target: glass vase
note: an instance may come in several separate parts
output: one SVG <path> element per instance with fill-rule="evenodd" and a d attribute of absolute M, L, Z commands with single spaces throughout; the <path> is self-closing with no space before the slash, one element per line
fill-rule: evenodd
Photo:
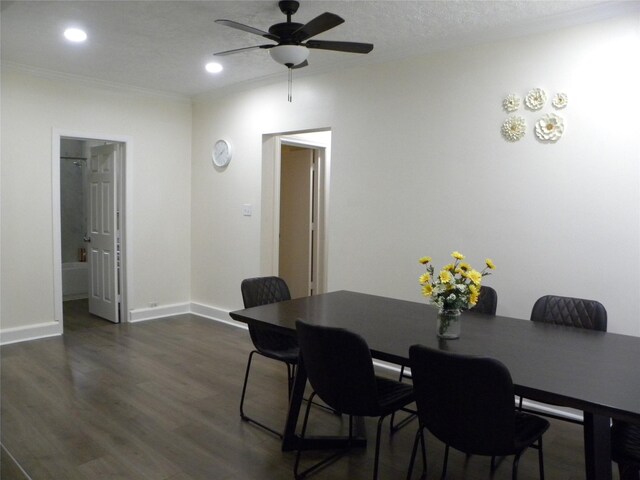
<path fill-rule="evenodd" d="M 439 310 L 437 318 L 437 336 L 444 339 L 455 339 L 460 337 L 460 309 L 449 309 L 443 308 Z"/>

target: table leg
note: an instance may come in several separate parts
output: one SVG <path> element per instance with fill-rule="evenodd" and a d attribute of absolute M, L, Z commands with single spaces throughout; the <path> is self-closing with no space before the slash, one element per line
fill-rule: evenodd
<path fill-rule="evenodd" d="M 586 480 L 612 480 L 611 450 L 610 418 L 606 416 L 598 415 L 584 411 L 584 440 L 585 456 Z"/>
<path fill-rule="evenodd" d="M 307 436 L 303 439 L 296 434 L 298 419 L 302 403 L 307 380 L 306 370 L 301 359 L 296 369 L 296 373 L 290 399 L 281 448 L 284 451 L 292 451 L 300 449 L 305 450 L 340 449 L 348 446 L 353 447 L 366 447 L 366 438 L 359 436 L 364 430 L 364 425 L 362 419 L 356 419 L 356 437 L 349 442 L 348 438 L 344 436 Z"/>

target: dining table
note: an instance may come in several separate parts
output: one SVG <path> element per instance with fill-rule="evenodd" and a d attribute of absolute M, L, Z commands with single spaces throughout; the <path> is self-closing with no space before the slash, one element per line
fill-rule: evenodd
<path fill-rule="evenodd" d="M 494 358 L 505 364 L 511 374 L 516 394 L 537 402 L 580 410 L 583 414 L 585 476 L 586 480 L 610 480 L 612 476 L 610 445 L 610 423 L 612 418 L 640 424 L 640 375 L 636 369 L 640 364 L 640 337 L 568 327 L 497 315 L 488 315 L 464 311 L 461 315 L 461 335 L 458 339 L 444 340 L 436 335 L 437 308 L 429 304 L 343 290 L 229 312 L 235 321 L 295 336 L 295 321 L 300 319 L 313 324 L 348 329 L 361 335 L 369 345 L 373 358 L 399 366 L 410 367 L 409 346 L 416 344 L 460 354 L 484 356 Z M 344 439 L 323 437 L 301 438 L 295 433 L 307 379 L 303 361 L 300 361 L 291 395 L 282 443 L 282 450 L 331 448 Z"/>

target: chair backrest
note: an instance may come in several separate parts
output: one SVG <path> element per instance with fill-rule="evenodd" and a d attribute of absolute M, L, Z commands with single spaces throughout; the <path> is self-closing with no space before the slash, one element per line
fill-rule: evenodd
<path fill-rule="evenodd" d="M 430 348 L 420 345 L 410 346 L 410 362 L 413 379 L 414 392 L 420 421 L 430 432 L 443 442 L 461 451 L 472 454 L 489 455 L 504 455 L 514 449 L 515 423 L 514 390 L 510 373 L 504 364 L 492 358 L 470 356 L 451 353 Z"/>
<path fill-rule="evenodd" d="M 290 292 L 286 283 L 282 278 L 274 276 L 261 277 L 249 278 L 242 281 L 241 286 L 244 307 L 249 308 L 262 305 L 274 303 L 291 299 Z M 253 343 L 257 350 L 263 352 L 266 350 L 286 350 L 297 344 L 294 337 L 249 325 L 249 332 Z"/>
<path fill-rule="evenodd" d="M 278 302 L 292 299 L 291 298 L 289 289 L 286 283 L 282 278 L 274 276 L 261 277 L 249 278 L 242 281 L 241 286 L 242 295 L 245 308 L 248 308 Z"/>
<path fill-rule="evenodd" d="M 580 328 L 603 331 L 607 332 L 607 312 L 603 305 L 598 301 L 575 298 L 550 295 L 546 295 L 538 299 L 534 304 L 531 315 L 531 320 L 536 321 Z"/>
<path fill-rule="evenodd" d="M 496 314 L 497 306 L 497 294 L 496 290 L 491 287 L 487 286 L 481 286 L 479 296 L 476 305 L 469 309 L 470 312 L 481 313 L 483 314 L 494 315 Z"/>
<path fill-rule="evenodd" d="M 349 415 L 368 416 L 377 416 L 379 411 L 377 384 L 370 350 L 365 340 L 359 335 L 346 329 L 313 325 L 297 320 L 296 324 L 302 362 L 306 369 L 309 382 L 313 389 L 322 400 L 335 410 Z"/>
<path fill-rule="evenodd" d="M 640 424 L 632 424 L 614 419 L 612 422 L 611 433 L 612 457 L 614 461 L 621 463 L 627 463 L 632 462 L 640 466 Z"/>

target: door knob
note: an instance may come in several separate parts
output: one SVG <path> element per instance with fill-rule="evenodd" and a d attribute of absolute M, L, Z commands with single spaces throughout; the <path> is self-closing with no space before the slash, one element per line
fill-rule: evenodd
<path fill-rule="evenodd" d="M 85 235 L 83 239 L 83 241 L 88 243 L 91 242 L 91 237 L 90 237 L 87 235 Z"/>

